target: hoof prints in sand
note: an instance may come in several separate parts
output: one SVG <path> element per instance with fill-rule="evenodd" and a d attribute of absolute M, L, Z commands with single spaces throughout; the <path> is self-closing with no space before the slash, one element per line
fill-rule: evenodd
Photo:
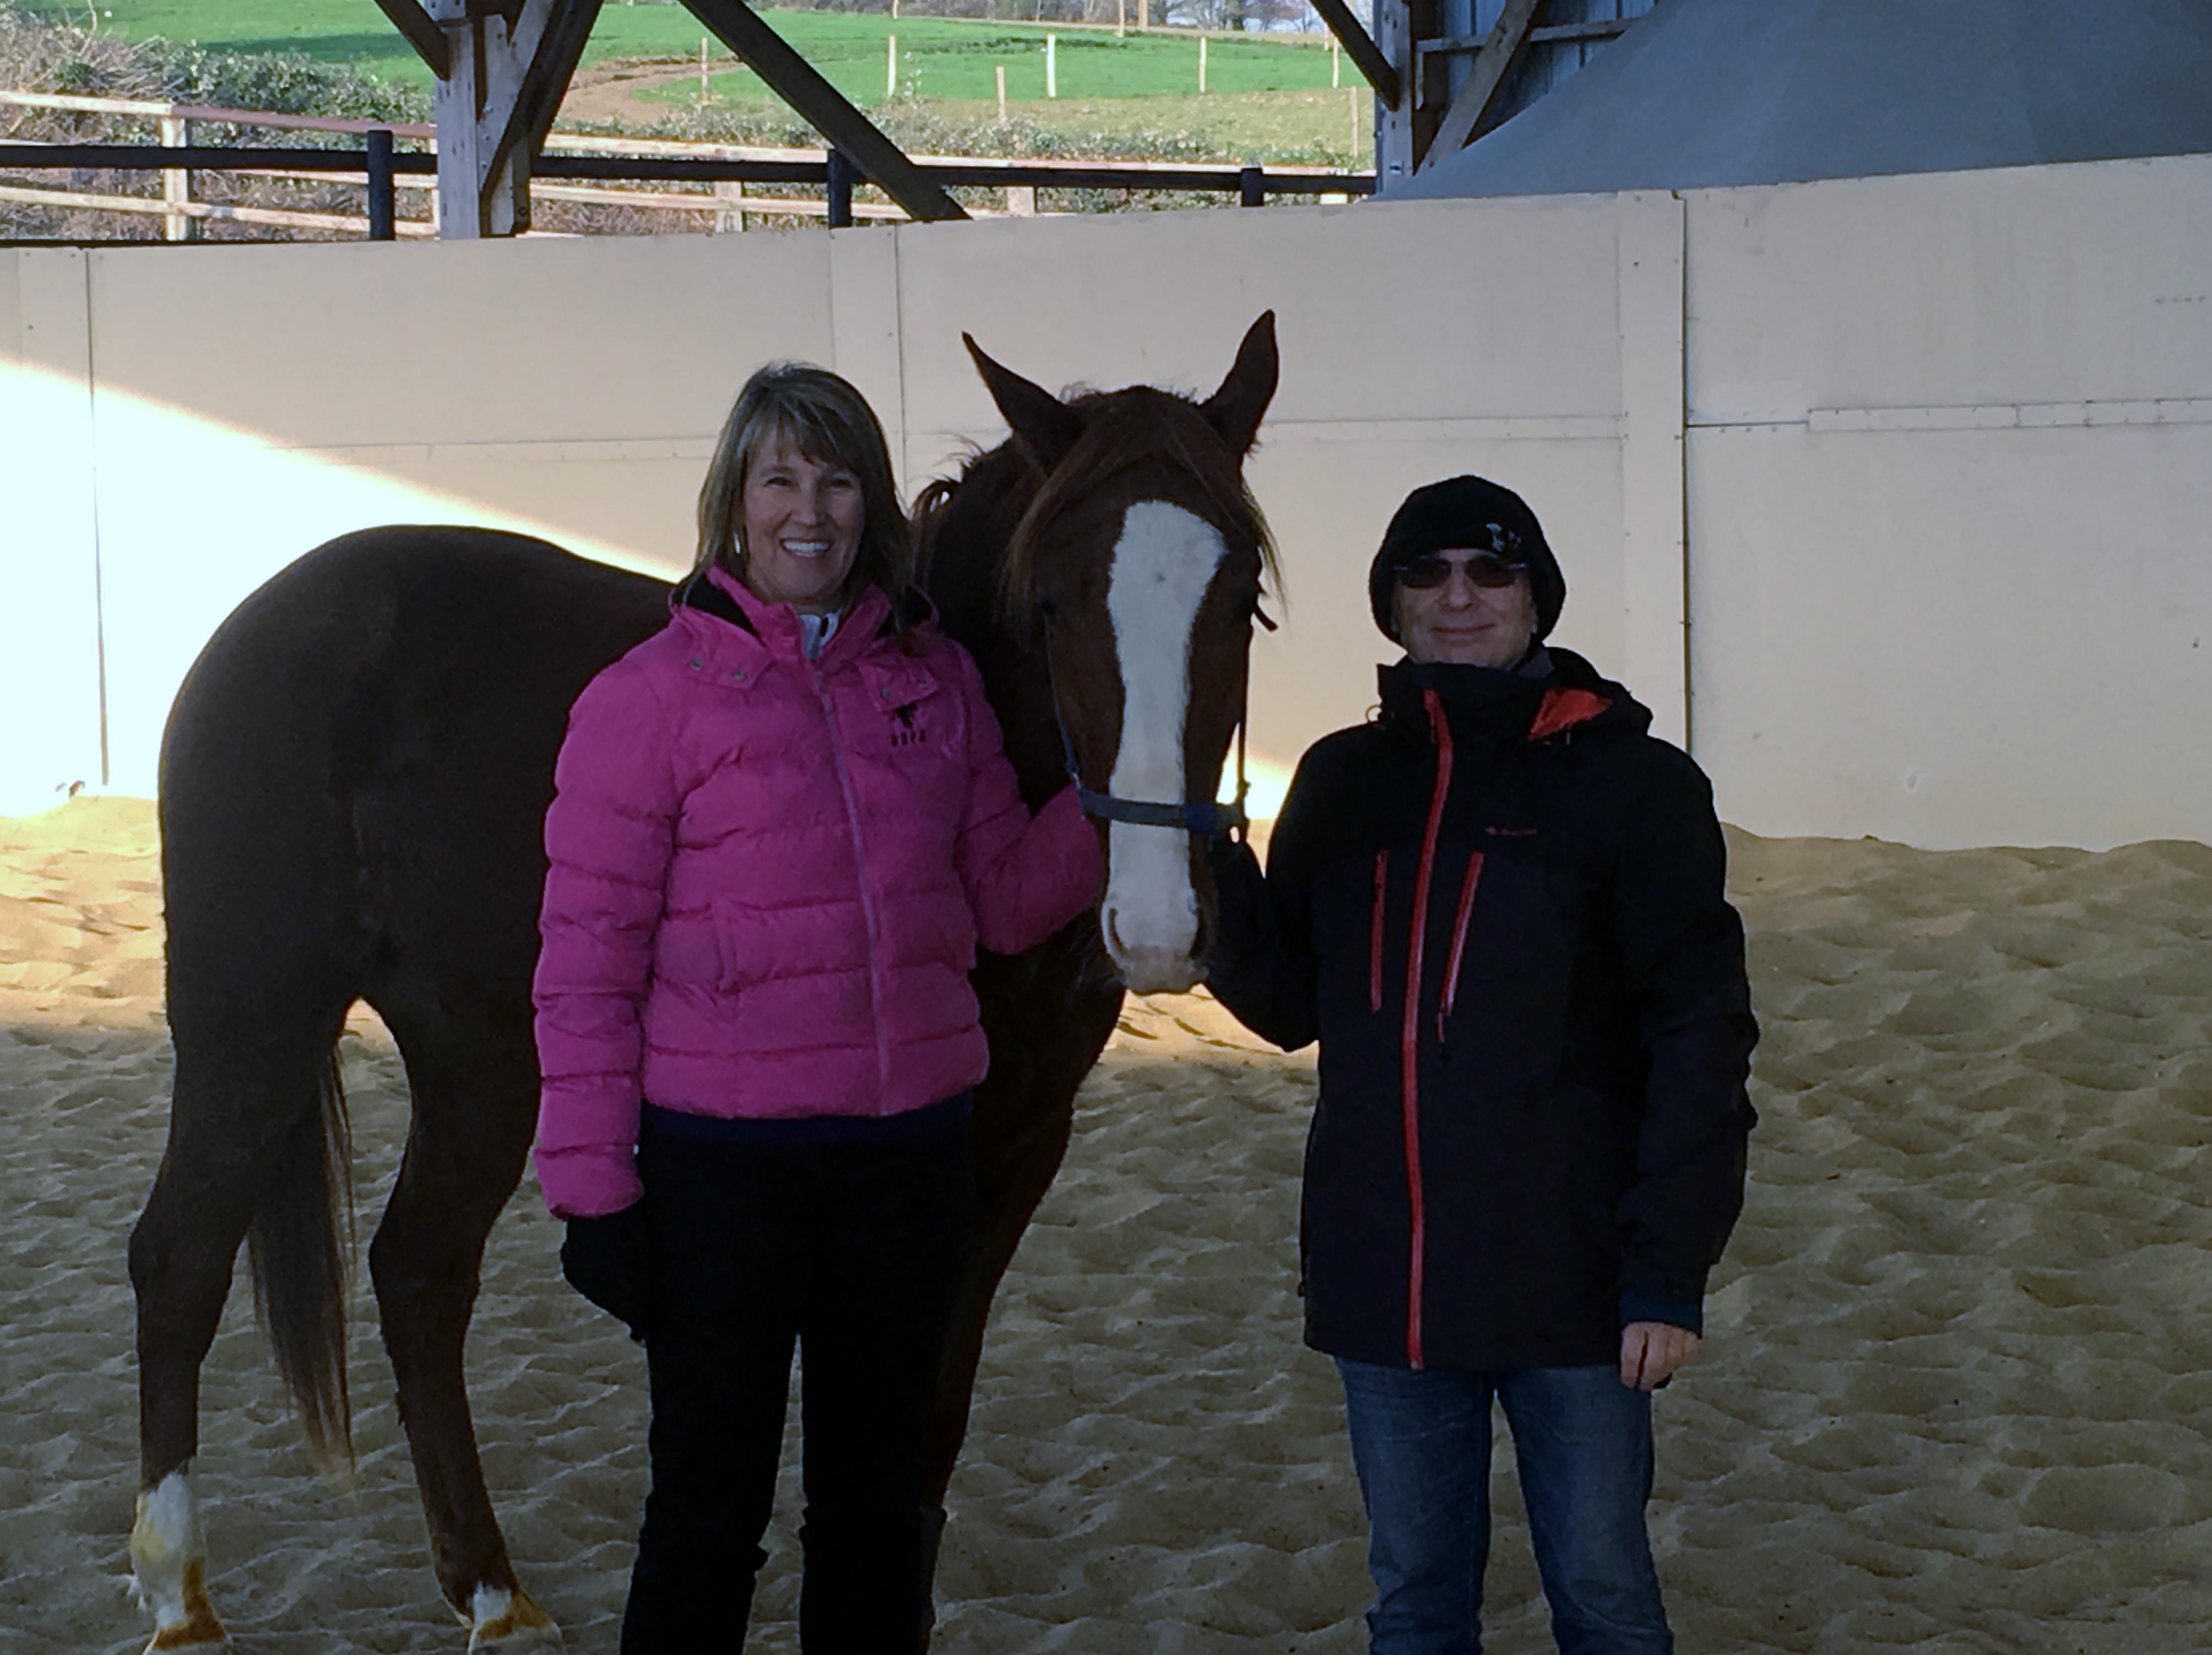
<path fill-rule="evenodd" d="M 1887 1646 L 1999 1655 L 2175 1655 L 2203 1648 L 2212 1601 L 2212 1329 L 2200 1160 L 2212 1107 L 2212 849 L 1955 852 L 1733 837 L 1761 1019 L 1750 1196 L 1711 1300 L 1706 1354 L 1662 1396 L 1656 1539 L 1683 1648 L 1839 1654 Z M 940 1569 L 940 1649 L 980 1652 L 1329 1652 L 1364 1648 L 1363 1534 L 1328 1365 L 1297 1344 L 1294 1207 L 1311 1061 L 1260 1052 L 1203 998 L 1138 1001 L 1080 1104 L 1076 1142 L 1000 1296 Z M 0 827 L 0 1317 L 1 1647 L 26 1655 L 140 1649 L 145 1632 L 121 1589 L 136 1455 L 130 1297 L 122 1244 L 160 1155 L 169 1062 L 160 1022 L 159 901 L 149 814 L 109 800 Z M 343 1485 L 315 1476 L 279 1397 L 240 1283 L 205 1372 L 200 1469 L 217 1597 L 245 1651 L 458 1652 L 463 1641 L 436 1598 L 366 1287 L 353 1305 L 357 1469 Z M 526 1185 L 495 1234 L 469 1364 L 487 1469 L 519 1568 L 578 1651 L 611 1650 L 644 1469 L 641 1359 L 558 1281 L 552 1226 Z M 344 1044 L 366 1234 L 396 1167 L 405 1097 L 389 1040 L 366 1018 Z M 1550 1647 L 1503 1451 L 1487 1647 L 1516 1655 Z M 796 1476 L 787 1476 L 756 1614 L 755 1647 L 794 1651 Z"/>

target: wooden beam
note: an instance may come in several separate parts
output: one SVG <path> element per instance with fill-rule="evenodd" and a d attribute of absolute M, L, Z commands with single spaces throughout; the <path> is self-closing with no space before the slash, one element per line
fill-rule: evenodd
<path fill-rule="evenodd" d="M 451 56 L 448 43 L 438 24 L 433 21 L 418 0 L 375 0 L 380 8 L 406 38 L 439 80 L 448 79 L 451 70 Z"/>
<path fill-rule="evenodd" d="M 1418 170 L 1426 170 L 1441 157 L 1454 154 L 1482 131 L 1510 70 L 1519 61 L 1544 0 L 1507 0 L 1506 7 L 1476 58 L 1468 78 L 1439 124 L 1434 137 L 1418 162 Z"/>
<path fill-rule="evenodd" d="M 1435 91 L 1445 64 L 1438 59 L 1425 64 L 1416 44 L 1444 33 L 1441 15 L 1443 0 L 1374 0 L 1371 29 L 1377 47 L 1399 76 L 1400 99 L 1395 106 L 1376 100 L 1375 155 L 1378 184 L 1384 188 L 1414 173 L 1427 149 L 1446 100 Z"/>
<path fill-rule="evenodd" d="M 1532 27 L 1527 37 L 1530 45 L 1581 42 L 1613 39 L 1622 33 L 1637 20 L 1632 19 L 1601 20 L 1593 22 Z M 1487 45 L 1491 36 L 1487 34 L 1450 36 L 1418 41 L 1416 51 L 1425 56 L 1433 54 L 1459 55 L 1477 53 Z"/>
<path fill-rule="evenodd" d="M 927 222 L 968 218 L 966 212 L 759 16 L 744 0 L 683 0 L 687 8 L 781 98 L 913 218 Z"/>
<path fill-rule="evenodd" d="M 1637 19 L 1631 17 L 1537 27 L 1530 30 L 1528 38 L 1531 43 L 1568 42 L 1612 39 L 1626 31 Z"/>
<path fill-rule="evenodd" d="M 1402 95 L 1401 77 L 1344 0 L 1312 0 L 1313 5 L 1360 73 L 1365 77 L 1387 107 L 1398 107 Z"/>
<path fill-rule="evenodd" d="M 556 12 L 548 21 L 526 76 L 513 112 L 494 153 L 489 175 L 496 177 L 519 148 L 525 159 L 525 177 L 532 168 L 560 107 L 600 10 L 602 0 L 558 0 Z"/>

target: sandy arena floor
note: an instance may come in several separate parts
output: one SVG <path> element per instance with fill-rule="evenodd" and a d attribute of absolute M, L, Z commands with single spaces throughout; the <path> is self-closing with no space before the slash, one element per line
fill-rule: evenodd
<path fill-rule="evenodd" d="M 1964 1655 L 2180 1655 L 2212 1647 L 2212 1215 L 2203 1190 L 2212 1090 L 2212 849 L 2196 844 L 1928 854 L 1874 843 L 1735 839 L 1735 887 L 1750 927 L 1761 1019 L 1751 1196 L 1711 1300 L 1707 1353 L 1662 1398 L 1656 1542 L 1681 1648 L 1701 1655 L 1908 1648 Z M 942 1651 L 1352 1655 L 1364 1648 L 1362 1532 L 1329 1368 L 1298 1343 L 1294 1202 L 1312 1061 L 1263 1052 L 1203 997 L 1139 1001 L 1082 1098 L 1074 1149 L 1001 1294 L 939 1577 Z M 0 831 L 0 1651 L 21 1655 L 139 1649 L 146 1631 L 124 1587 L 136 1461 L 131 1318 L 123 1243 L 161 1150 L 170 1061 L 161 1018 L 160 900 L 149 806 L 84 800 Z M 200 1483 L 217 1603 L 246 1655 L 460 1651 L 465 1642 L 436 1599 L 365 1282 L 354 1304 L 357 1477 L 342 1488 L 315 1476 L 281 1400 L 240 1282 L 204 1376 Z M 611 1652 L 643 1473 L 641 1358 L 558 1281 L 556 1228 L 526 1187 L 495 1232 L 470 1356 L 487 1470 L 524 1579 L 579 1652 Z M 364 1017 L 344 1044 L 365 1235 L 395 1170 L 404 1095 L 391 1043 Z M 1551 1646 L 1504 1454 L 1489 1620 L 1492 1655 L 1533 1655 Z M 794 1652 L 790 1478 L 752 1646 Z"/>

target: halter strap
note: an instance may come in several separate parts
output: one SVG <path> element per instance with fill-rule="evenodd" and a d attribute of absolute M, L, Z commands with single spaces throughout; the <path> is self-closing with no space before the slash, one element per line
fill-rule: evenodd
<path fill-rule="evenodd" d="M 1141 825 L 1182 829 L 1203 837 L 1242 835 L 1249 830 L 1244 806 L 1248 793 L 1245 758 L 1248 707 L 1240 707 L 1236 729 L 1237 787 L 1234 802 L 1225 805 L 1214 801 L 1147 801 L 1130 800 L 1089 788 L 1082 781 L 1079 762 L 1060 707 L 1050 649 L 1051 621 L 1047 618 L 1044 656 L 1052 709 L 1062 745 L 1065 770 L 1076 788 L 1082 812 L 1093 818 Z"/>

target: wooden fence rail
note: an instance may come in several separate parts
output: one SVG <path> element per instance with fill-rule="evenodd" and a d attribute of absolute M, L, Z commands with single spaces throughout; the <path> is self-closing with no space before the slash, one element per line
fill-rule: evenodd
<path fill-rule="evenodd" d="M 422 147 L 393 157 L 394 188 L 428 200 L 427 218 L 396 218 L 392 233 L 411 239 L 435 236 L 434 169 L 435 128 L 428 125 L 296 115 L 171 102 L 0 89 L 0 106 L 133 117 L 158 122 L 158 146 L 0 143 L 0 166 L 18 170 L 62 167 L 159 172 L 163 187 L 158 198 L 0 183 L 0 201 L 163 217 L 167 240 L 188 240 L 200 222 L 213 220 L 348 234 L 368 234 L 375 217 L 198 201 L 192 195 L 191 173 L 198 169 L 373 187 L 357 151 L 250 149 L 192 145 L 192 122 L 362 137 L 381 131 Z M 744 229 L 747 217 L 904 220 L 906 214 L 890 204 L 853 200 L 833 186 L 827 151 L 555 131 L 531 179 L 532 199 L 614 206 L 653 212 L 714 215 L 715 231 Z M 1194 190 L 1234 192 L 1244 204 L 1261 204 L 1271 192 L 1345 200 L 1372 192 L 1374 175 L 1305 167 L 1228 168 L 1185 163 L 1108 161 L 1031 161 L 997 157 L 917 155 L 913 160 L 942 183 L 1003 189 L 1006 215 L 1032 216 L 1037 187 Z M 747 194 L 747 183 L 823 187 L 822 197 Z M 611 188 L 617 181 L 704 183 L 707 190 Z M 556 182 L 562 178 L 609 182 Z"/>

